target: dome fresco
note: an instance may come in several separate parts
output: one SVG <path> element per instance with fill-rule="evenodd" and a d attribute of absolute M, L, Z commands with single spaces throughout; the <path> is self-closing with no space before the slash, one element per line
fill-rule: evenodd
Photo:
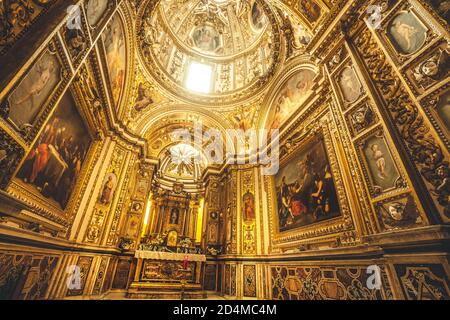
<path fill-rule="evenodd" d="M 197 51 L 200 54 L 221 57 L 232 56 L 236 54 L 240 54 L 249 49 L 259 42 L 262 35 L 266 31 L 270 33 L 270 26 L 268 23 L 268 19 L 261 5 L 254 1 L 249 0 L 231 1 L 199 0 L 187 0 L 183 1 L 171 0 L 162 0 L 160 6 L 162 13 L 162 17 L 178 40 Z"/>
<path fill-rule="evenodd" d="M 219 101 L 222 105 L 225 101 L 233 102 L 249 97 L 264 86 L 273 75 L 281 57 L 280 52 L 282 44 L 277 20 L 269 5 L 249 0 L 235 1 L 191 0 L 166 0 L 160 2 L 154 9 L 151 1 L 140 10 L 141 19 L 138 29 L 140 44 L 140 56 L 148 74 L 160 80 L 170 92 L 183 92 L 183 97 L 190 101 Z M 211 71 L 208 80 L 210 84 L 206 90 L 199 91 L 186 89 L 190 64 L 205 64 Z M 224 95 L 232 99 L 223 100 Z"/>

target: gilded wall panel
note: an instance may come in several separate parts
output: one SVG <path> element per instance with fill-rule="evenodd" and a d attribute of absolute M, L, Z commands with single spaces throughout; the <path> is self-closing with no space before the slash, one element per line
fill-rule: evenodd
<path fill-rule="evenodd" d="M 384 105 L 398 131 L 399 136 L 403 141 L 410 158 L 414 163 L 418 171 L 424 180 L 427 187 L 444 221 L 448 221 L 449 209 L 448 192 L 445 184 L 448 179 L 448 156 L 436 139 L 419 110 L 416 103 L 412 99 L 399 79 L 394 69 L 381 50 L 369 30 L 365 30 L 358 37 L 355 42 L 359 52 L 375 85 L 383 98 Z"/>
<path fill-rule="evenodd" d="M 112 283 L 114 274 L 114 271 L 117 264 L 117 258 L 115 257 L 111 257 L 109 261 L 107 271 L 106 269 L 105 278 L 102 287 L 101 292 L 103 293 L 109 291 L 111 288 Z"/>
<path fill-rule="evenodd" d="M 78 284 L 74 285 L 73 288 L 67 287 L 66 296 L 78 296 L 83 295 L 83 294 L 91 268 L 91 266 L 93 261 L 93 257 L 89 256 L 80 256 L 77 261 L 76 266 L 79 268 L 74 275 L 79 275 L 80 276 L 79 281 L 79 287 Z"/>
<path fill-rule="evenodd" d="M 231 264 L 230 277 L 231 275 L 230 294 L 232 296 L 236 296 L 237 292 L 237 282 L 236 284 L 237 279 L 237 275 L 236 271 L 237 267 L 234 263 L 232 266 Z"/>
<path fill-rule="evenodd" d="M 385 268 L 381 266 L 381 286 L 379 290 L 375 288 L 371 289 L 366 285 L 371 281 L 366 267 L 356 266 L 346 267 L 324 266 L 270 266 L 271 274 L 272 299 L 277 300 L 380 300 L 393 299 L 391 285 L 387 278 Z"/>
<path fill-rule="evenodd" d="M 92 295 L 98 295 L 102 293 L 102 289 L 105 281 L 107 270 L 108 264 L 112 259 L 108 258 L 110 257 L 102 256 L 104 257 L 100 257 L 100 264 L 99 264 L 92 292 Z"/>
<path fill-rule="evenodd" d="M 450 286 L 449 275 L 441 264 L 416 264 L 412 265 L 406 264 L 395 265 L 395 269 L 400 282 L 402 291 L 406 300 L 450 300 Z"/>
<path fill-rule="evenodd" d="M 224 279 L 224 292 L 226 295 L 230 295 L 231 293 L 231 265 L 229 264 L 225 264 Z"/>
<path fill-rule="evenodd" d="M 122 258 L 118 260 L 117 265 L 115 271 L 114 279 L 112 283 L 112 289 L 126 289 L 128 284 L 128 281 L 132 264 L 132 260 L 129 258 Z"/>
<path fill-rule="evenodd" d="M 116 189 L 120 186 L 119 181 L 125 160 L 126 152 L 119 146 L 117 144 L 113 152 L 112 158 L 105 175 L 100 190 L 100 192 L 97 197 L 95 206 L 93 210 L 93 214 L 85 236 L 85 242 L 98 243 L 103 232 L 103 229 L 105 222 L 112 207 L 112 203 L 117 195 Z"/>
<path fill-rule="evenodd" d="M 257 284 L 256 271 L 256 265 L 243 265 L 243 295 L 247 297 L 256 297 L 256 288 Z"/>
<path fill-rule="evenodd" d="M 217 289 L 216 283 L 217 279 L 217 265 L 213 264 L 206 264 L 205 270 L 204 285 L 205 290 L 214 291 L 218 290 Z"/>
<path fill-rule="evenodd" d="M 106 242 L 107 245 L 115 245 L 118 243 L 119 237 L 118 231 L 120 230 L 120 224 L 122 215 L 125 211 L 127 207 L 126 206 L 130 200 L 128 197 L 129 184 L 132 176 L 132 173 L 135 167 L 135 162 L 136 156 L 133 152 L 129 157 L 128 166 L 123 174 L 124 178 L 122 183 L 118 200 L 114 209 L 114 213 L 112 216 L 112 220 L 109 229 Z"/>
<path fill-rule="evenodd" d="M 242 189 L 241 207 L 242 235 L 242 254 L 256 254 L 257 237 L 256 226 L 256 212 L 257 208 L 255 199 L 254 172 L 253 168 L 246 170 L 241 173 Z"/>

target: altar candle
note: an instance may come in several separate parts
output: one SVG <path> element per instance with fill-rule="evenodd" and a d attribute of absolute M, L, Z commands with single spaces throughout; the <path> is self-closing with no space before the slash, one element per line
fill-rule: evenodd
<path fill-rule="evenodd" d="M 184 270 L 187 270 L 188 265 L 188 261 L 189 259 L 187 255 L 184 256 L 183 264 Z"/>

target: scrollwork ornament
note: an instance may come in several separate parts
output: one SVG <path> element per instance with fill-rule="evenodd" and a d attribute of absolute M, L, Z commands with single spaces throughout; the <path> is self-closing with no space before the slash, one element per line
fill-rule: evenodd
<path fill-rule="evenodd" d="M 400 80 L 385 55 L 379 47 L 370 30 L 365 30 L 355 41 L 356 47 L 360 54 L 375 85 L 380 92 L 385 102 L 385 106 L 391 117 L 405 145 L 411 159 L 416 166 L 420 174 L 427 184 L 427 186 L 438 207 L 439 211 L 443 213 L 447 219 L 450 217 L 450 201 L 448 195 L 450 194 L 449 175 L 449 162 L 424 120 L 417 107 L 402 84 Z"/>

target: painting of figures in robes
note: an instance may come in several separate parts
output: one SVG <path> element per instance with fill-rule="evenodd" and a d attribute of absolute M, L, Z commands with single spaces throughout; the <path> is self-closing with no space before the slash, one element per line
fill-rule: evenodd
<path fill-rule="evenodd" d="M 9 107 L 9 119 L 20 129 L 24 129 L 27 125 L 31 126 L 42 108 L 60 82 L 61 66 L 56 55 L 48 51 L 40 57 L 13 92 L 8 99 Z"/>
<path fill-rule="evenodd" d="M 105 205 L 111 204 L 117 184 L 117 176 L 113 173 L 109 173 L 105 178 L 105 180 L 103 184 L 99 202 Z"/>
<path fill-rule="evenodd" d="M 311 93 L 311 89 L 314 82 L 313 81 L 316 75 L 314 71 L 307 69 L 303 69 L 294 74 L 280 89 L 280 92 L 274 100 L 272 110 L 274 110 L 272 114 L 269 118 L 268 127 L 269 125 L 269 133 L 274 129 L 280 128 L 281 124 L 297 110 Z"/>
<path fill-rule="evenodd" d="M 253 193 L 252 194 L 249 190 L 244 194 L 243 199 L 243 218 L 245 222 L 250 222 L 254 220 L 255 218 L 255 201 Z"/>
<path fill-rule="evenodd" d="M 124 86 L 125 80 L 126 58 L 126 53 L 125 32 L 119 15 L 117 13 L 112 19 L 112 20 L 106 28 L 103 36 L 103 40 L 106 54 L 107 67 L 111 83 L 112 95 L 117 106 Z"/>
<path fill-rule="evenodd" d="M 286 164 L 282 165 L 279 172 L 275 177 L 275 181 L 277 208 L 279 232 L 291 230 L 318 222 L 328 220 L 340 216 L 340 209 L 334 181 L 326 151 L 325 144 L 322 135 L 312 139 L 290 160 Z"/>
<path fill-rule="evenodd" d="M 58 105 L 56 110 L 44 128 L 18 172 L 17 177 L 45 197 L 54 200 L 63 209 L 65 209 L 78 179 L 91 142 L 91 138 L 85 126 L 83 121 L 76 108 L 75 103 L 70 91 L 67 91 Z"/>

